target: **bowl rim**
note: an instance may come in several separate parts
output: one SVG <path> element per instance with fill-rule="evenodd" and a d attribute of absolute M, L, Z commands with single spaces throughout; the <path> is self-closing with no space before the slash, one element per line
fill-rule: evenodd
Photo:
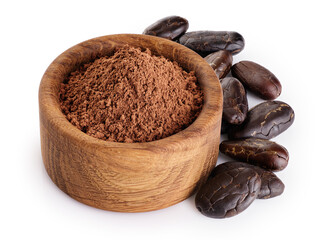
<path fill-rule="evenodd" d="M 139 150 L 140 149 L 156 151 L 161 151 L 162 146 L 166 151 L 170 150 L 174 151 L 183 144 L 189 145 L 192 144 L 195 138 L 199 138 L 214 127 L 220 127 L 222 112 L 222 91 L 219 80 L 214 71 L 202 57 L 188 48 L 178 43 L 163 38 L 140 34 L 112 34 L 98 37 L 87 40 L 77 44 L 60 54 L 47 68 L 42 78 L 39 88 L 39 102 L 40 118 L 45 117 L 52 125 L 59 132 L 78 142 L 92 145 L 96 149 L 105 149 L 110 148 Z M 113 41 L 117 43 L 120 39 L 129 39 L 134 40 L 142 40 L 142 43 L 152 41 L 156 42 L 157 47 L 171 47 L 176 49 L 175 54 L 184 54 L 183 58 L 192 59 L 192 62 L 197 62 L 197 69 L 194 70 L 198 80 L 201 79 L 200 85 L 204 92 L 204 103 L 201 111 L 198 117 L 185 129 L 167 137 L 153 141 L 140 143 L 136 142 L 132 143 L 114 142 L 99 139 L 84 133 L 67 120 L 60 107 L 59 98 L 55 92 L 60 84 L 56 79 L 61 79 L 61 68 L 69 68 L 73 63 L 72 58 L 75 58 L 89 47 L 106 41 Z M 99 51 L 96 45 L 96 50 Z"/>

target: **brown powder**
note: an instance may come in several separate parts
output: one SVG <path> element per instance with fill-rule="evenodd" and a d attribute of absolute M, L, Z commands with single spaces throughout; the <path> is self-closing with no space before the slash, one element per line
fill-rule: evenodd
<path fill-rule="evenodd" d="M 198 115 L 202 107 L 203 101 L 203 94 L 197 82 L 194 72 L 187 73 L 175 62 L 171 62 L 163 57 L 153 56 L 148 48 L 144 53 L 140 49 L 125 46 L 116 50 L 113 56 L 100 58 L 91 63 L 86 64 L 76 71 L 71 73 L 66 82 L 61 84 L 60 98 L 61 108 L 69 121 L 79 129 L 91 136 L 105 140 L 119 142 L 147 142 L 164 138 L 180 131 L 192 123 Z"/>

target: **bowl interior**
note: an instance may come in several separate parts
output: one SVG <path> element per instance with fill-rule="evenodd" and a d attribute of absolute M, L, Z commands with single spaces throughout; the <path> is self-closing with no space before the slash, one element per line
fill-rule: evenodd
<path fill-rule="evenodd" d="M 136 148 L 151 149 L 156 152 L 163 147 L 174 150 L 178 146 L 174 143 L 181 142 L 191 143 L 194 139 L 199 137 L 209 130 L 220 121 L 222 112 L 222 93 L 219 81 L 213 70 L 206 62 L 203 58 L 191 50 L 175 42 L 160 38 L 151 36 L 134 34 L 119 34 L 100 37 L 83 42 L 72 47 L 57 57 L 49 67 L 44 75 L 40 86 L 39 95 L 39 99 L 40 107 L 47 113 L 57 128 L 65 134 L 72 138 L 92 144 L 100 148 L 111 147 L 130 149 L 131 148 L 138 149 Z M 172 61 L 176 61 L 181 67 L 187 71 L 194 71 L 197 78 L 204 92 L 204 104 L 201 112 L 196 120 L 187 128 L 169 137 L 150 142 L 142 143 L 124 143 L 110 142 L 97 139 L 86 134 L 79 130 L 69 122 L 61 111 L 59 103 L 59 96 L 60 84 L 71 72 L 75 70 L 81 65 L 102 56 L 108 56 L 112 55 L 117 47 L 126 44 L 135 47 L 139 47 L 144 51 L 147 47 L 154 55 L 161 55 Z"/>

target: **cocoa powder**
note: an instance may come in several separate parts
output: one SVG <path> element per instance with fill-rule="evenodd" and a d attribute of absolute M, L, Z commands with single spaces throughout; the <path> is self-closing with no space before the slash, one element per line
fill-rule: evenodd
<path fill-rule="evenodd" d="M 194 72 L 186 73 L 176 62 L 172 62 L 161 56 L 154 56 L 148 49 L 144 51 L 126 45 L 116 50 L 113 56 L 99 58 L 92 62 L 82 66 L 77 70 L 71 73 L 65 82 L 61 84 L 60 101 L 62 111 L 70 122 L 82 131 L 91 136 L 105 140 L 119 142 L 147 142 L 165 138 L 182 130 L 191 124 L 196 118 L 201 110 L 203 103 L 203 94 L 195 76 Z"/>

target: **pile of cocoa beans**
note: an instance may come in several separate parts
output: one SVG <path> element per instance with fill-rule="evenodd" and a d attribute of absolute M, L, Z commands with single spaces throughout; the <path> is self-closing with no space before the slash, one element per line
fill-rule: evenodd
<path fill-rule="evenodd" d="M 230 160 L 214 168 L 206 183 L 201 186 L 195 197 L 195 204 L 197 208 L 203 215 L 214 218 L 224 218 L 234 216 L 246 209 L 256 199 L 266 199 L 278 196 L 283 193 L 285 185 L 273 172 L 282 170 L 288 165 L 289 154 L 286 148 L 270 140 L 283 132 L 292 125 L 295 115 L 293 110 L 288 104 L 281 101 L 274 101 L 280 96 L 282 88 L 281 83 L 273 73 L 259 64 L 251 61 L 241 61 L 233 65 L 233 55 L 237 54 L 244 49 L 245 43 L 243 36 L 237 32 L 227 31 L 199 31 L 187 32 L 189 25 L 187 19 L 177 16 L 170 16 L 159 20 L 145 29 L 143 34 L 156 36 L 175 41 L 193 50 L 203 57 L 214 70 L 220 81 L 223 92 L 223 111 L 221 133 L 227 134 L 228 139 L 220 143 L 220 152 L 230 157 Z M 266 101 L 255 106 L 249 110 L 248 107 L 247 90 Z"/>

